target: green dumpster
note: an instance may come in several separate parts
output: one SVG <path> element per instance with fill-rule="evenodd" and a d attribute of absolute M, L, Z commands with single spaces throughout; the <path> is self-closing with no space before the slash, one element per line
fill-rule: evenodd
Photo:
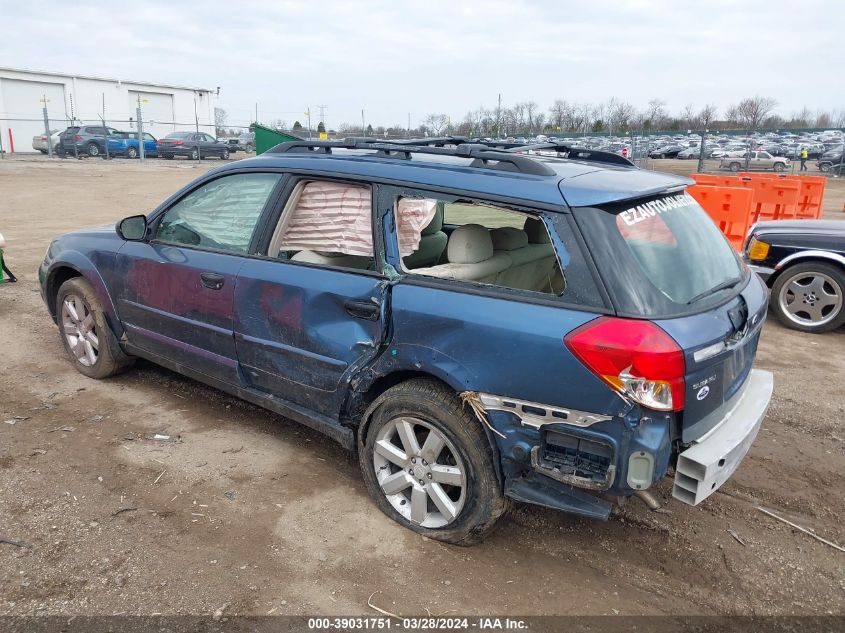
<path fill-rule="evenodd" d="M 272 148 L 280 143 L 302 140 L 298 137 L 265 127 L 258 124 L 253 124 L 255 139 L 256 154 L 261 154 Z"/>

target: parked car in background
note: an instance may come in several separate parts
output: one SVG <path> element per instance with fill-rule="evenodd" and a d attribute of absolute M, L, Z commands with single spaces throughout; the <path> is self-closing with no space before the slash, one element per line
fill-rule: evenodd
<path fill-rule="evenodd" d="M 110 137 L 108 140 L 108 148 L 110 153 L 126 157 L 132 159 L 139 157 L 140 153 L 137 132 L 122 132 L 120 137 Z M 143 132 L 145 156 L 155 157 L 158 155 L 157 148 L 157 140 L 150 133 Z"/>
<path fill-rule="evenodd" d="M 843 149 L 841 145 L 838 147 L 826 152 L 819 157 L 817 164 L 818 169 L 823 172 L 829 172 L 832 166 L 840 164 L 842 160 Z"/>
<path fill-rule="evenodd" d="M 33 137 L 32 145 L 33 149 L 39 151 L 44 154 L 48 154 L 48 138 L 46 134 L 41 134 Z M 61 130 L 50 130 L 50 144 L 54 153 L 57 151 L 60 140 Z"/>
<path fill-rule="evenodd" d="M 770 307 L 781 322 L 788 327 L 805 332 L 825 332 L 841 327 L 845 321 L 845 222 L 837 220 L 782 220 L 758 222 L 751 228 L 743 250 L 745 260 L 760 276 L 771 290 Z"/>
<path fill-rule="evenodd" d="M 772 373 L 752 368 L 767 307 L 767 288 L 742 262 L 701 207 L 684 191 L 689 179 L 638 169 L 615 154 L 569 147 L 558 158 L 510 151 L 454 139 L 451 147 L 369 141 L 299 141 L 279 145 L 259 157 L 229 163 L 200 176 L 148 214 L 127 217 L 116 224 L 62 235 L 51 243 L 39 270 L 42 294 L 71 364 L 88 378 L 106 378 L 145 358 L 296 420 L 356 451 L 366 488 L 379 509 L 398 523 L 428 537 L 462 545 L 482 540 L 506 509 L 509 498 L 606 521 L 618 497 L 638 496 L 655 510 L 661 506 L 650 490 L 672 471 L 674 499 L 696 506 L 726 482 L 747 453 L 763 421 L 773 389 Z"/>
<path fill-rule="evenodd" d="M 238 143 L 239 147 L 242 151 L 249 152 L 255 152 L 255 134 L 252 132 L 242 132 L 238 137 Z"/>
<path fill-rule="evenodd" d="M 240 143 L 239 138 L 235 137 L 226 137 L 224 138 L 218 137 L 218 141 L 227 144 L 228 147 L 231 153 L 235 153 L 242 150 Z"/>
<path fill-rule="evenodd" d="M 206 133 L 198 132 L 174 132 L 158 140 L 158 151 L 161 158 L 171 159 L 177 156 L 184 156 L 196 160 L 213 156 L 223 159 L 228 159 L 230 152 L 228 144 L 220 141 Z"/>
<path fill-rule="evenodd" d="M 106 149 L 106 138 L 120 138 L 122 133 L 114 128 L 99 126 L 85 126 L 71 126 L 61 132 L 58 150 L 59 155 L 83 154 L 92 157 L 103 156 Z"/>
<path fill-rule="evenodd" d="M 701 153 L 701 147 L 688 147 L 677 154 L 677 159 L 698 159 Z M 705 158 L 707 151 L 705 148 Z"/>
<path fill-rule="evenodd" d="M 772 170 L 776 172 L 781 172 L 788 168 L 790 164 L 789 158 L 781 157 L 776 157 L 765 151 L 752 151 L 747 159 L 745 156 L 736 158 L 728 157 L 720 159 L 719 167 L 723 169 L 727 168 L 734 172 L 738 172 L 746 168 L 746 164 L 748 170 Z"/>
<path fill-rule="evenodd" d="M 667 145 L 653 150 L 649 153 L 649 157 L 654 159 L 669 158 L 676 158 L 679 153 L 683 151 L 686 147 L 676 144 L 674 145 Z"/>

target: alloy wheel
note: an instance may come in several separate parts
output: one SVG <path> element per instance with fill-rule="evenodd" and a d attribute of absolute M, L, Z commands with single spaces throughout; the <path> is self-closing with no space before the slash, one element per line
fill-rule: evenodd
<path fill-rule="evenodd" d="M 842 308 L 843 302 L 842 290 L 836 282 L 825 273 L 808 271 L 797 273 L 783 284 L 778 297 L 779 306 L 784 315 L 790 320 L 800 325 L 816 327 L 826 324 L 837 316 Z"/>
<path fill-rule="evenodd" d="M 73 294 L 68 294 L 63 300 L 61 313 L 62 329 L 70 350 L 80 364 L 90 367 L 97 363 L 99 344 L 94 317 L 89 307 L 81 298 Z"/>
<path fill-rule="evenodd" d="M 377 479 L 382 491 L 395 510 L 407 520 L 424 528 L 440 528 L 450 524 L 458 518 L 465 504 L 467 487 L 466 468 L 453 444 L 442 432 L 429 423 L 416 418 L 403 416 L 391 420 L 380 429 L 373 450 L 373 465 Z"/>

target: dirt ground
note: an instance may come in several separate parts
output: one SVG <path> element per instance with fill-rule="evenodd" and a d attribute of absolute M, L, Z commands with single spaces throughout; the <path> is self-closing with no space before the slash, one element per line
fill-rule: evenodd
<path fill-rule="evenodd" d="M 845 436 L 841 379 L 845 376 L 845 330 L 817 337 L 789 331 L 770 320 L 765 327 L 756 366 L 775 372 L 776 388 L 769 415 L 749 455 L 725 488 L 696 509 L 672 501 L 669 480 L 656 489 L 672 514 L 653 514 L 635 500 L 604 524 L 530 506 L 516 506 L 487 541 L 473 548 L 450 547 L 421 537 L 389 521 L 368 499 L 354 458 L 333 442 L 282 418 L 145 362 L 109 381 L 92 381 L 73 370 L 39 295 L 35 269 L 52 237 L 68 230 L 112 222 L 126 215 L 147 212 L 173 191 L 219 162 L 44 161 L 36 159 L 0 160 L 0 230 L 6 236 L 8 262 L 21 281 L 0 287 L 0 327 L 4 360 L 0 388 L 0 538 L 31 544 L 28 548 L 0 542 L 0 614 L 210 614 L 219 609 L 234 614 L 375 614 L 366 601 L 399 615 L 455 613 L 470 614 L 845 614 L 845 555 L 759 512 L 759 504 L 827 539 L 845 545 Z M 826 216 L 841 217 L 845 180 L 830 180 Z M 169 441 L 150 439 L 156 432 L 170 437 Z"/>

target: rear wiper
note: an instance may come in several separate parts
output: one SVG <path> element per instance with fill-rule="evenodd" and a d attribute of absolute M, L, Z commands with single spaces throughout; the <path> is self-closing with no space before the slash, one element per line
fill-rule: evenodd
<path fill-rule="evenodd" d="M 739 277 L 731 278 L 703 292 L 696 295 L 687 302 L 687 305 L 694 303 L 706 297 L 714 294 L 718 292 L 732 287 L 742 281 L 742 276 Z"/>

